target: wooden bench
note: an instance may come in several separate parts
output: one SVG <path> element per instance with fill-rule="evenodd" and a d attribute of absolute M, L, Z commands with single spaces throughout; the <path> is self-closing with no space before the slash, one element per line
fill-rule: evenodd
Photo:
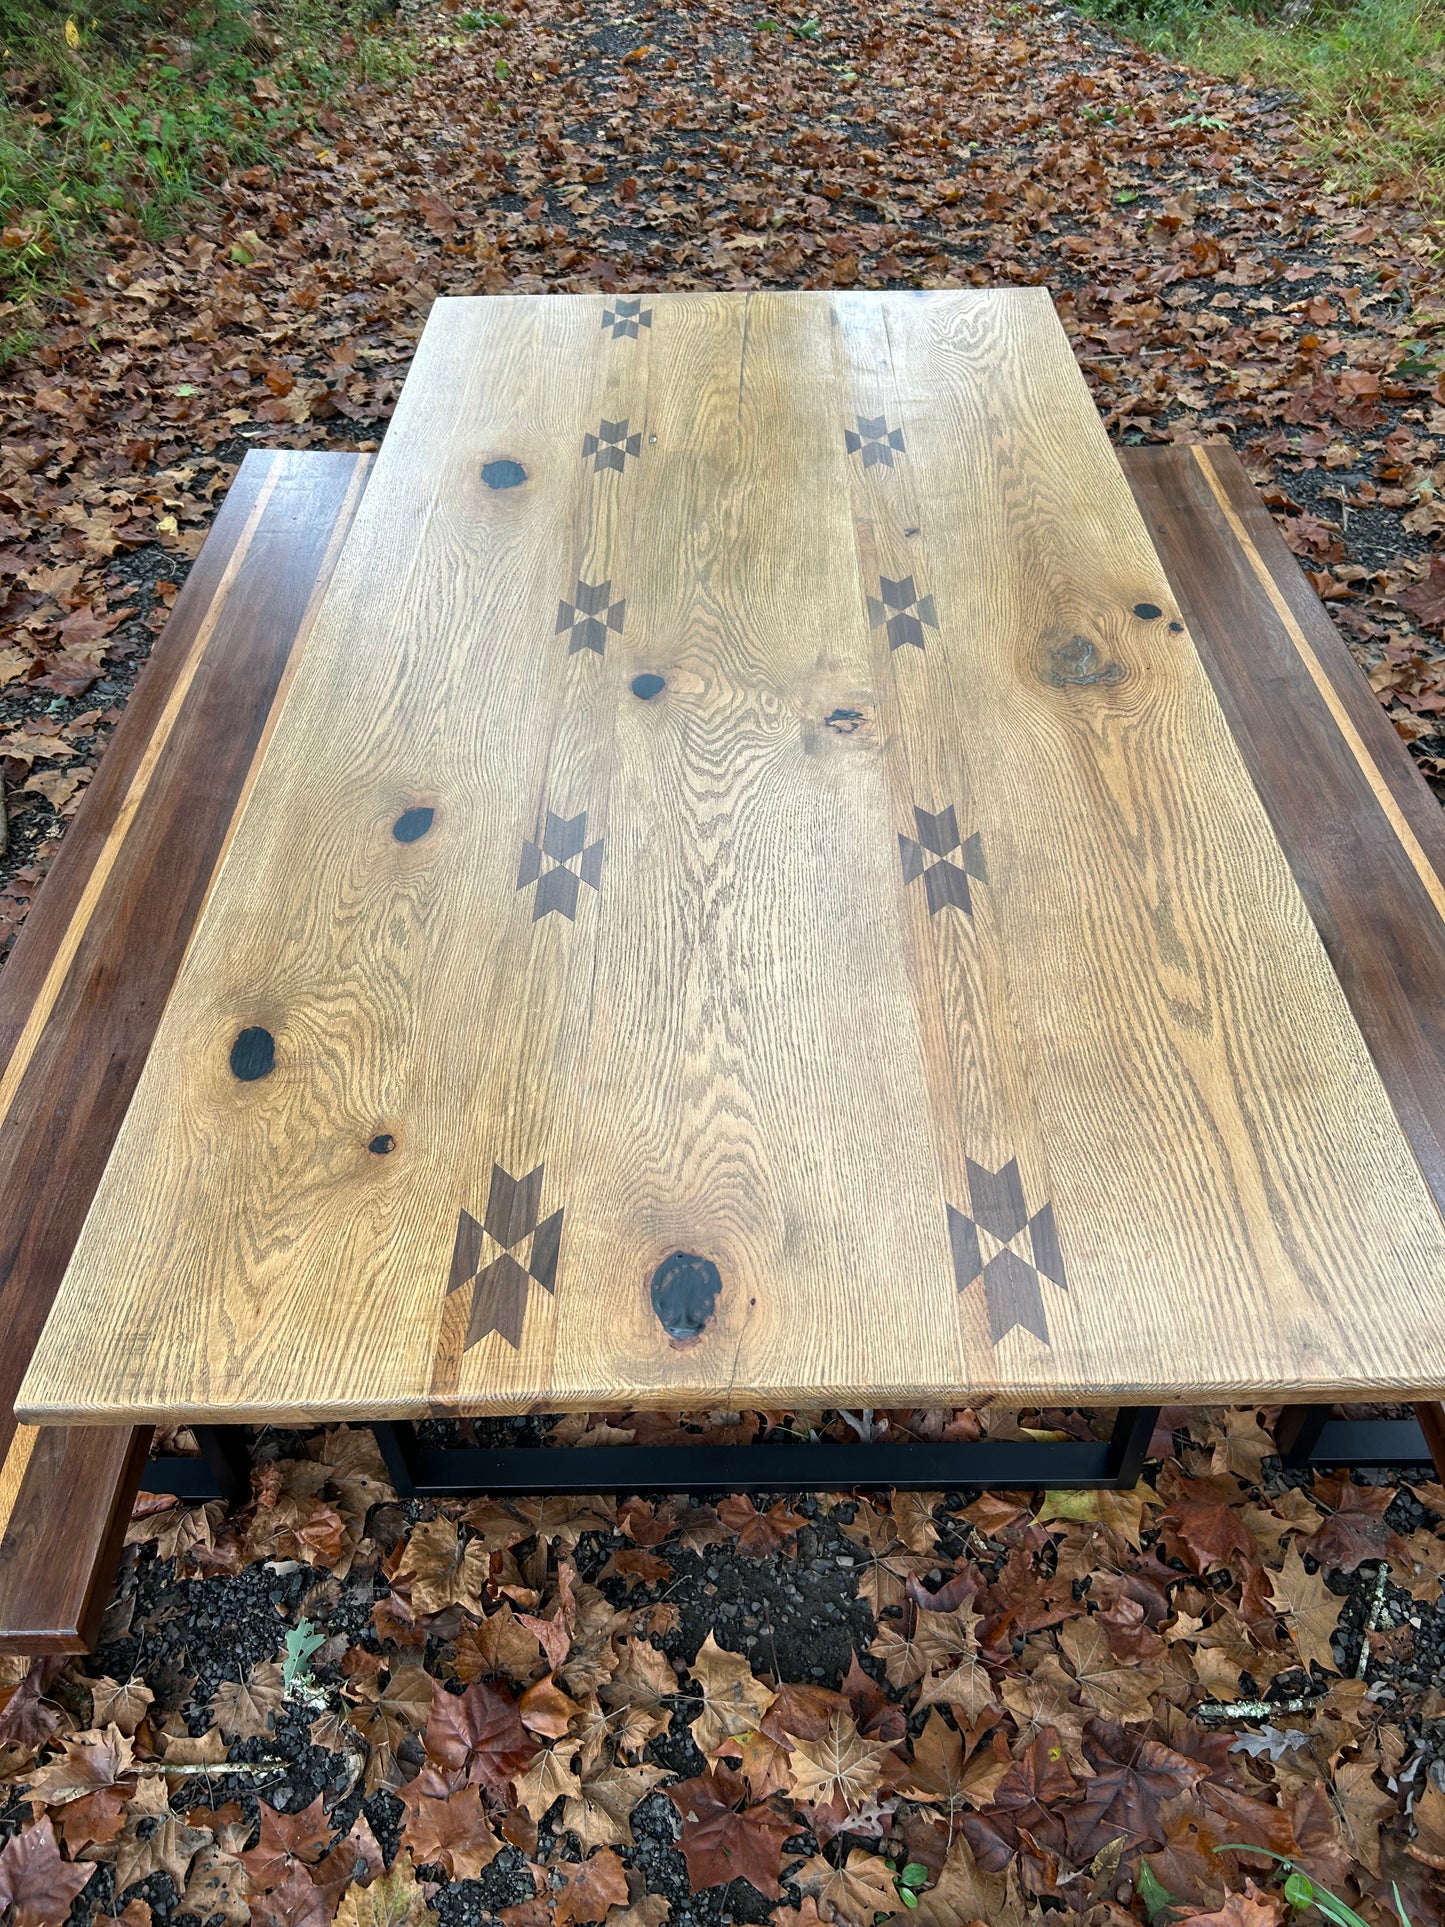
<path fill-rule="evenodd" d="M 369 457 L 268 451 L 246 457 L 0 978 L 0 1420 L 0 1650 L 85 1651 L 94 1634 L 151 1440 L 145 1428 L 16 1428 L 15 1394 L 118 1129 L 291 662 L 364 486 Z"/>
<path fill-rule="evenodd" d="M 0 1357 L 0 1650 L 83 1651 L 93 1639 L 151 1437 L 147 1428 L 13 1428 L 14 1394 L 115 1136 L 296 648 L 365 482 L 366 457 L 260 453 L 247 457 L 0 981 L 0 1048 L 9 1063 L 0 1083 L 0 1315 L 6 1340 Z M 1445 937 L 1439 877 L 1445 873 L 1445 820 L 1230 451 L 1215 449 L 1124 450 L 1123 464 L 1247 764 L 1435 1198 L 1445 1204 Z M 1281 1428 L 1295 1458 L 1357 1464 L 1421 1458 L 1441 1441 L 1437 1406 L 1420 1407 L 1422 1424 L 1342 1422 L 1312 1408 Z M 227 1466 L 156 1467 L 147 1483 L 198 1497 L 223 1485 Z"/>

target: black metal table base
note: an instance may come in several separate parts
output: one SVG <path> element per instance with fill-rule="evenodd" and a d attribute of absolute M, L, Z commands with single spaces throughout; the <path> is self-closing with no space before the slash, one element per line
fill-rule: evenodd
<path fill-rule="evenodd" d="M 436 1448 L 423 1444 L 410 1422 L 375 1422 L 370 1425 L 398 1496 L 538 1495 L 638 1491 L 800 1491 L 837 1489 L 1074 1488 L 1128 1488 L 1138 1481 L 1159 1408 L 1123 1408 L 1108 1441 L 1006 1441 L 714 1446 Z M 240 1428 L 194 1426 L 201 1458 L 162 1457 L 150 1460 L 142 1483 L 145 1491 L 175 1494 L 195 1504 L 222 1497 L 234 1502 L 250 1490 L 244 1434 Z"/>
<path fill-rule="evenodd" d="M 411 1423 L 380 1420 L 369 1425 L 400 1497 L 511 1496 L 640 1491 L 696 1492 L 994 1488 L 1127 1489 L 1137 1483 L 1158 1416 L 1158 1407 L 1121 1408 L 1109 1440 L 1050 1442 L 1029 1440 L 672 1446 L 439 1448 L 424 1444 Z M 1287 1407 L 1275 1430 L 1286 1468 L 1431 1463 L 1431 1450 L 1418 1420 L 1333 1420 L 1329 1405 Z M 238 1502 L 249 1494 L 249 1457 L 242 1427 L 194 1426 L 202 1457 L 152 1458 L 142 1482 L 144 1491 L 174 1494 L 194 1504 L 216 1499 Z"/>
<path fill-rule="evenodd" d="M 482 1492 L 507 1495 L 637 1491 L 712 1492 L 795 1492 L 836 1489 L 944 1489 L 966 1487 L 1066 1487 L 1127 1488 L 1137 1483 L 1157 1416 L 1157 1407 L 1121 1410 L 1109 1441 L 1058 1442 L 1017 1441 L 784 1444 L 551 1448 L 520 1447 L 435 1449 L 422 1444 L 411 1424 L 377 1423 L 371 1427 L 400 1496 L 457 1496 Z"/>
<path fill-rule="evenodd" d="M 1306 1405 L 1285 1408 L 1275 1426 L 1275 1438 L 1285 1468 L 1385 1466 L 1434 1462 L 1429 1443 L 1418 1419 L 1334 1419 L 1329 1405 Z"/>

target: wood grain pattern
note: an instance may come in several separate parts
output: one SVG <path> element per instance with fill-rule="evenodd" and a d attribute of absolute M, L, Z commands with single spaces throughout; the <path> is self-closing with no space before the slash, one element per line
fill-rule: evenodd
<path fill-rule="evenodd" d="M 1043 293 L 987 294 L 650 296 L 650 325 L 618 336 L 602 297 L 440 302 L 20 1398 L 26 1419 L 339 1417 L 746 1399 L 782 1403 L 1352 1395 L 1445 1387 L 1445 1234 Z M 671 1253 L 716 1265 L 720 1286 L 696 1336 L 664 1331 L 651 1287 Z M 580 582 L 626 604 L 622 627 L 577 650 L 555 624 Z M 245 1082 L 229 1066 L 237 1036 L 254 1028 L 274 1039 L 274 1069 Z M 409 843 L 392 826 L 426 808 L 432 825 Z"/>
<path fill-rule="evenodd" d="M 115 1139 L 200 908 L 282 675 L 326 577 L 364 481 L 366 457 L 267 453 L 246 458 L 0 979 L 0 1036 L 8 1050 L 0 1133 L 0 1312 L 7 1342 L 0 1349 L 0 1651 L 84 1650 L 93 1628 L 148 1448 L 148 1428 L 15 1428 L 11 1412 L 18 1385 Z"/>

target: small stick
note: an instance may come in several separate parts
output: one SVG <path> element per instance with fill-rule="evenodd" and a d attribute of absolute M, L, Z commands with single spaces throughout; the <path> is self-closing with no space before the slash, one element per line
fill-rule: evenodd
<path fill-rule="evenodd" d="M 1231 1702 L 1206 1701 L 1195 1709 L 1193 1717 L 1198 1720 L 1216 1722 L 1238 1719 L 1263 1720 L 1278 1714 L 1300 1713 L 1314 1710 L 1327 1697 L 1323 1692 L 1280 1701 L 1246 1700 Z"/>
<path fill-rule="evenodd" d="M 1387 1561 L 1382 1561 L 1377 1571 L 1374 1589 L 1362 1630 L 1360 1648 L 1354 1673 L 1356 1679 L 1364 1678 L 1370 1654 L 1369 1634 L 1377 1628 L 1382 1613 L 1389 1570 Z"/>

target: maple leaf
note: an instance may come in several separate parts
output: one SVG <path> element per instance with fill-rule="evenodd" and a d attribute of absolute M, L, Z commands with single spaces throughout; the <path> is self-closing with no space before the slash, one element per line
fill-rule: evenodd
<path fill-rule="evenodd" d="M 576 1755 L 575 1745 L 560 1745 L 540 1750 L 528 1769 L 515 1777 L 515 1801 L 539 1824 L 558 1799 L 575 1799 L 581 1795 L 580 1781 L 573 1765 Z"/>
<path fill-rule="evenodd" d="M 1114 1656 L 1097 1616 L 1069 1621 L 1059 1629 L 1058 1638 L 1084 1699 L 1106 1716 L 1128 1723 L 1148 1721 L 1152 1711 L 1151 1697 L 1163 1681 L 1160 1673 L 1135 1662 L 1120 1663 Z"/>
<path fill-rule="evenodd" d="M 1143 1738 L 1110 1721 L 1091 1719 L 1085 1730 L 1084 1752 L 1092 1777 L 1083 1783 L 1081 1799 L 1065 1808 L 1063 1816 L 1070 1860 L 1083 1865 L 1117 1839 L 1127 1850 L 1141 1844 L 1158 1845 L 1162 1839 L 1159 1815 L 1163 1803 L 1191 1790 L 1206 1777 L 1206 1767 L 1153 1739 Z"/>
<path fill-rule="evenodd" d="M 424 1616 L 439 1613 L 457 1604 L 481 1619 L 484 1612 L 483 1597 L 491 1572 L 489 1549 L 482 1541 L 470 1538 L 462 1540 L 456 1525 L 448 1519 L 440 1518 L 418 1523 L 412 1531 L 395 1575 L 397 1584 L 409 1584 L 413 1612 Z"/>
<path fill-rule="evenodd" d="M 1244 1892 L 1227 1896 L 1219 1909 L 1192 1913 L 1178 1918 L 1192 1927 L 1277 1927 L 1285 1918 L 1288 1904 L 1281 1898 L 1263 1893 L 1247 1878 Z"/>
<path fill-rule="evenodd" d="M 92 1715 L 94 1725 L 100 1728 L 113 1723 L 126 1737 L 132 1737 L 153 1702 L 154 1694 L 141 1678 L 134 1676 L 123 1685 L 107 1676 L 91 1681 Z"/>
<path fill-rule="evenodd" d="M 663 1789 L 682 1817 L 683 1829 L 680 1843 L 687 1865 L 690 1884 L 694 1892 L 744 1877 L 765 1897 L 776 1900 L 780 1894 L 779 1880 L 782 1846 L 796 1825 L 766 1805 L 746 1805 L 746 1782 L 721 1767 Z"/>
<path fill-rule="evenodd" d="M 499 1609 L 475 1627 L 470 1627 L 459 1636 L 453 1649 L 451 1669 L 460 1682 L 466 1684 L 486 1676 L 504 1676 L 520 1682 L 528 1681 L 544 1670 L 535 1623 L 528 1623 L 529 1616 L 518 1616 L 509 1602 L 504 1601 Z"/>
<path fill-rule="evenodd" d="M 959 1733 L 935 1710 L 929 1713 L 925 1726 L 913 1744 L 913 1756 L 900 1787 L 907 1798 L 928 1802 L 939 1802 L 951 1807 L 961 1799 L 964 1763 L 963 1741 Z"/>
<path fill-rule="evenodd" d="M 802 1801 L 824 1805 L 840 1803 L 851 1812 L 863 1805 L 883 1785 L 886 1765 L 897 1762 L 889 1745 L 861 1738 L 850 1717 L 834 1712 L 826 1735 L 813 1740 L 798 1740 L 789 1763 L 796 1795 Z"/>
<path fill-rule="evenodd" d="M 567 1800 L 561 1827 L 575 1833 L 584 1851 L 596 1846 L 628 1845 L 634 1841 L 629 1816 L 665 1774 L 664 1770 L 645 1763 L 631 1769 L 612 1764 L 581 1780 L 579 1794 Z"/>
<path fill-rule="evenodd" d="M 1161 1515 L 1161 1524 L 1172 1528 L 1184 1555 L 1196 1573 L 1203 1574 L 1219 1566 L 1227 1565 L 1231 1558 L 1247 1556 L 1252 1550 L 1249 1533 L 1232 1506 L 1213 1499 L 1200 1497 L 1187 1499 Z"/>
<path fill-rule="evenodd" d="M 986 1872 L 980 1867 L 967 1840 L 955 1835 L 937 1880 L 919 1894 L 917 1909 L 900 1909 L 889 1917 L 888 1927 L 907 1922 L 912 1927 L 965 1927 L 965 1923 L 984 1922 L 989 1927 L 1024 1927 L 1033 1916 L 1027 1914 L 1003 1874 Z"/>
<path fill-rule="evenodd" d="M 46 1691 L 65 1662 L 57 1658 L 44 1657 L 34 1660 L 21 1681 L 0 1709 L 0 1744 L 14 1744 L 33 1752 L 45 1745 L 66 1720 L 60 1707 L 45 1697 Z"/>
<path fill-rule="evenodd" d="M 718 1519 L 724 1527 L 736 1535 L 736 1549 L 747 1557 L 762 1558 L 791 1546 L 798 1532 L 808 1522 L 804 1516 L 795 1512 L 781 1500 L 764 1513 L 759 1513 L 748 1495 L 733 1494 L 716 1507 Z"/>
<path fill-rule="evenodd" d="M 253 1667 L 243 1685 L 227 1681 L 218 1687 L 210 1702 L 212 1716 L 223 1734 L 230 1738 L 255 1738 L 268 1736 L 284 1700 L 283 1666 L 275 1662 L 266 1662 Z"/>
<path fill-rule="evenodd" d="M 68 1913 L 71 1905 L 94 1873 L 94 1866 L 68 1864 L 61 1857 L 50 1819 L 44 1816 L 32 1826 L 11 1836 L 0 1853 L 0 1910 L 12 1910 L 13 1927 L 52 1927 Z"/>
<path fill-rule="evenodd" d="M 440 1766 L 464 1772 L 468 1778 L 484 1785 L 499 1799 L 507 1800 L 511 1782 L 531 1764 L 537 1752 L 537 1743 L 524 1729 L 515 1700 L 480 1680 L 467 1687 L 461 1695 L 453 1695 L 437 1684 L 424 1739 L 427 1756 Z"/>
<path fill-rule="evenodd" d="M 242 1861 L 213 1842 L 200 1850 L 192 1865 L 187 1883 L 180 1900 L 178 1911 L 195 1915 L 203 1922 L 219 1916 L 227 1927 L 244 1927 L 250 1918 L 251 1882 Z"/>
<path fill-rule="evenodd" d="M 556 1739 L 565 1734 L 573 1717 L 581 1711 L 581 1707 L 557 1686 L 554 1675 L 550 1673 L 524 1691 L 519 1702 L 519 1716 L 523 1726 L 540 1737 Z"/>
<path fill-rule="evenodd" d="M 1301 1658 L 1307 1667 L 1313 1661 L 1329 1672 L 1338 1672 L 1339 1666 L 1334 1657 L 1331 1642 L 1345 1601 L 1329 1591 L 1322 1572 L 1310 1575 L 1296 1546 L 1291 1545 L 1280 1573 L 1271 1579 L 1271 1594 L 1275 1607 L 1286 1619 Z"/>
<path fill-rule="evenodd" d="M 836 1866 L 819 1854 L 804 1862 L 792 1877 L 803 1894 L 815 1897 L 823 1919 L 843 1921 L 846 1927 L 871 1927 L 878 1914 L 893 1910 L 898 1898 L 892 1867 L 881 1857 L 853 1848 L 842 1865 Z"/>
<path fill-rule="evenodd" d="M 249 1875 L 258 1888 L 267 1889 L 280 1883 L 293 1861 L 315 1863 L 330 1842 L 331 1830 L 322 1795 L 318 1794 L 308 1806 L 292 1814 L 279 1811 L 263 1801 L 259 1801 L 260 1829 L 257 1844 L 242 1856 Z"/>
<path fill-rule="evenodd" d="M 563 1864 L 558 1870 L 566 1884 L 554 1900 L 554 1916 L 559 1927 L 572 1927 L 572 1923 L 592 1923 L 602 1921 L 612 1907 L 626 1904 L 629 1898 L 629 1888 L 622 1862 L 614 1851 L 604 1847 L 579 1864 Z"/>
<path fill-rule="evenodd" d="M 773 1690 L 755 1677 L 747 1660 L 718 1646 L 711 1631 L 690 1667 L 690 1675 L 703 1688 L 702 1711 L 690 1722 L 695 1743 L 706 1757 L 714 1753 L 725 1739 L 760 1727 L 761 1721 L 776 1696 Z"/>
<path fill-rule="evenodd" d="M 334 1927 L 435 1927 L 437 1916 L 428 1906 L 424 1890 L 418 1882 L 409 1852 L 403 1849 L 397 1855 L 390 1869 L 380 1875 L 368 1886 L 352 1886 L 342 1898 L 334 1917 Z"/>
<path fill-rule="evenodd" d="M 119 1893 L 156 1872 L 168 1873 L 179 1893 L 185 1889 L 192 1860 L 201 1850 L 211 1844 L 211 1836 L 204 1830 L 191 1827 L 167 1811 L 144 1838 L 138 1828 L 153 1817 L 133 1807 L 131 1816 L 114 1849 L 115 1887 Z"/>
<path fill-rule="evenodd" d="M 451 1880 L 478 1878 L 504 1844 L 492 1831 L 482 1807 L 480 1788 L 472 1784 L 431 1794 L 417 1791 L 417 1781 L 426 1781 L 440 1789 L 445 1785 L 441 1778 L 424 1768 L 403 1794 L 408 1814 L 402 1837 L 418 1864 L 442 1864 Z"/>
<path fill-rule="evenodd" d="M 1332 1508 L 1329 1517 L 1301 1547 L 1323 1568 L 1338 1567 L 1350 1573 L 1364 1561 L 1389 1555 L 1394 1537 L 1383 1518 L 1395 1495 L 1390 1487 L 1360 1487 L 1347 1478 L 1319 1478 L 1314 1486 L 1315 1503 Z"/>
<path fill-rule="evenodd" d="M 1445 558 L 1436 555 L 1430 559 L 1428 571 L 1424 579 L 1396 595 L 1396 601 L 1409 610 L 1428 628 L 1445 628 Z"/>
<path fill-rule="evenodd" d="M 55 1806 L 76 1800 L 113 1785 L 125 1775 L 133 1760 L 134 1744 L 113 1725 L 103 1732 L 94 1730 L 79 1733 L 66 1740 L 61 1758 L 50 1762 L 26 1781 L 26 1792 L 33 1803 Z"/>
<path fill-rule="evenodd" d="M 1415 1802 L 1411 1814 L 1416 1836 L 1406 1844 L 1406 1852 L 1414 1859 L 1445 1874 L 1445 1795 L 1432 1780 Z"/>

